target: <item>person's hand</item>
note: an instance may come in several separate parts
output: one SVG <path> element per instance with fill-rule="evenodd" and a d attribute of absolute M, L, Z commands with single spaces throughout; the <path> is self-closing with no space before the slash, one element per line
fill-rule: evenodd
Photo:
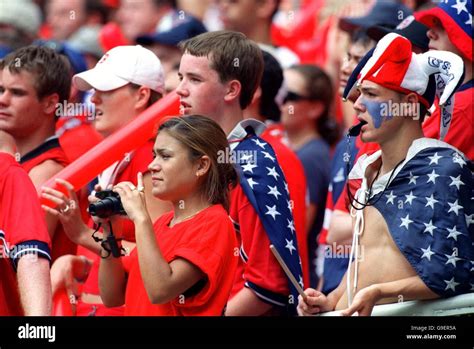
<path fill-rule="evenodd" d="M 137 180 L 138 187 L 136 187 L 130 182 L 122 182 L 116 185 L 113 190 L 119 194 L 121 199 L 122 204 L 127 214 L 129 219 L 135 222 L 137 221 L 144 220 L 148 218 L 148 214 L 146 206 L 144 190 L 143 178 L 142 173 L 138 173 Z"/>
<path fill-rule="evenodd" d="M 76 304 L 77 297 L 80 296 L 78 288 L 78 284 L 84 282 L 88 277 L 93 261 L 83 256 L 63 255 L 56 260 L 53 264 L 50 271 L 53 296 L 59 291 L 65 290 L 72 305 Z"/>
<path fill-rule="evenodd" d="M 11 156 L 15 156 L 15 152 L 16 146 L 14 138 L 8 133 L 6 131 L 0 130 L 0 152 L 4 152 L 13 155 Z"/>
<path fill-rule="evenodd" d="M 380 298 L 380 291 L 376 285 L 372 285 L 362 289 L 358 292 L 356 294 L 350 307 L 341 312 L 341 316 L 350 316 L 357 312 L 359 316 L 370 316 L 374 307 L 376 303 Z"/>
<path fill-rule="evenodd" d="M 61 179 L 56 179 L 57 183 L 64 188 L 68 195 L 66 195 L 62 192 L 51 188 L 45 187 L 41 188 L 42 193 L 42 197 L 51 201 L 56 204 L 56 208 L 51 208 L 45 205 L 42 205 L 43 210 L 53 215 L 58 217 L 62 224 L 66 234 L 75 244 L 81 244 L 81 239 L 90 238 L 87 233 L 89 229 L 82 219 L 81 213 L 78 201 L 74 188 L 71 183 Z"/>
<path fill-rule="evenodd" d="M 298 298 L 298 305 L 297 309 L 298 315 L 303 316 L 310 316 L 318 313 L 332 310 L 329 304 L 327 297 L 323 293 L 311 288 L 307 288 L 304 292 L 306 296 L 306 300 L 305 301 L 301 295 Z"/>

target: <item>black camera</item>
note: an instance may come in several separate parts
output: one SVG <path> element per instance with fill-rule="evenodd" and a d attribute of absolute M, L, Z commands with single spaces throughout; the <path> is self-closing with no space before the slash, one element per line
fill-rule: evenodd
<path fill-rule="evenodd" d="M 114 215 L 127 215 L 122 205 L 121 200 L 119 194 L 111 190 L 105 190 L 96 192 L 95 196 L 101 200 L 90 204 L 88 211 L 92 216 L 96 216 L 102 218 L 107 218 Z"/>

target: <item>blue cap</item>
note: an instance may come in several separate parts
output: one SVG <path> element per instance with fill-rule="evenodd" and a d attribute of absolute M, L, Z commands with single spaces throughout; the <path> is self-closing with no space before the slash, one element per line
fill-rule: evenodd
<path fill-rule="evenodd" d="M 367 15 L 360 17 L 344 17 L 340 19 L 339 27 L 343 30 L 349 32 L 358 28 L 367 29 L 374 26 L 382 26 L 393 30 L 400 22 L 413 13 L 410 9 L 399 3 L 394 1 L 378 0 Z"/>
<path fill-rule="evenodd" d="M 393 32 L 403 36 L 410 40 L 413 45 L 419 48 L 424 52 L 428 51 L 429 47 L 429 39 L 427 35 L 429 28 L 423 24 L 415 20 L 415 16 L 409 16 L 403 21 L 394 29 L 391 29 L 384 26 L 378 26 L 370 27 L 367 31 L 368 36 L 377 41 L 379 41 L 382 37 L 391 32 Z"/>
<path fill-rule="evenodd" d="M 191 16 L 186 16 L 186 18 L 182 20 L 178 21 L 176 25 L 168 31 L 160 32 L 150 35 L 141 36 L 136 39 L 136 43 L 141 45 L 145 45 L 160 44 L 170 46 L 177 47 L 180 42 L 191 38 L 201 34 L 207 32 L 207 30 L 201 21 Z"/>
<path fill-rule="evenodd" d="M 11 52 L 14 51 L 8 46 L 4 45 L 0 45 L 0 59 L 4 58 L 7 55 Z"/>

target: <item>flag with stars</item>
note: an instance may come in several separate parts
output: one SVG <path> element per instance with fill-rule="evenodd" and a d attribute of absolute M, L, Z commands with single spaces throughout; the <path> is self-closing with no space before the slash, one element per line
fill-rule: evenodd
<path fill-rule="evenodd" d="M 437 147 L 420 147 L 417 153 L 402 165 L 401 169 L 384 191 L 375 195 L 373 201 L 379 199 L 374 205 L 384 217 L 394 241 L 419 276 L 431 290 L 443 298 L 474 291 L 474 183 L 473 174 L 469 169 L 465 157 L 455 149 L 435 140 L 428 140 L 436 143 Z"/>
<path fill-rule="evenodd" d="M 237 155 L 238 163 L 236 167 L 239 174 L 240 183 L 245 194 L 258 215 L 271 243 L 277 250 L 293 275 L 304 289 L 301 264 L 299 254 L 292 210 L 292 204 L 290 200 L 288 186 L 273 149 L 267 142 L 253 134 L 240 142 L 234 151 Z M 289 301 L 288 305 L 291 312 L 295 313 L 297 302 L 298 292 L 288 279 L 290 291 L 294 301 Z"/>

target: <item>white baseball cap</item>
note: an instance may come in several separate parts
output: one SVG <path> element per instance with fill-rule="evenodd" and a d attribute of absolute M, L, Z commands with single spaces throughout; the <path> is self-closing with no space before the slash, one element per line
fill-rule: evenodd
<path fill-rule="evenodd" d="M 73 83 L 79 90 L 84 91 L 94 89 L 101 91 L 110 91 L 124 86 L 129 83 L 133 83 L 141 86 L 145 86 L 159 93 L 164 94 L 164 72 L 160 60 L 153 52 L 138 45 L 134 46 L 118 46 L 110 50 L 104 55 L 93 69 L 77 74 L 73 78 Z"/>

